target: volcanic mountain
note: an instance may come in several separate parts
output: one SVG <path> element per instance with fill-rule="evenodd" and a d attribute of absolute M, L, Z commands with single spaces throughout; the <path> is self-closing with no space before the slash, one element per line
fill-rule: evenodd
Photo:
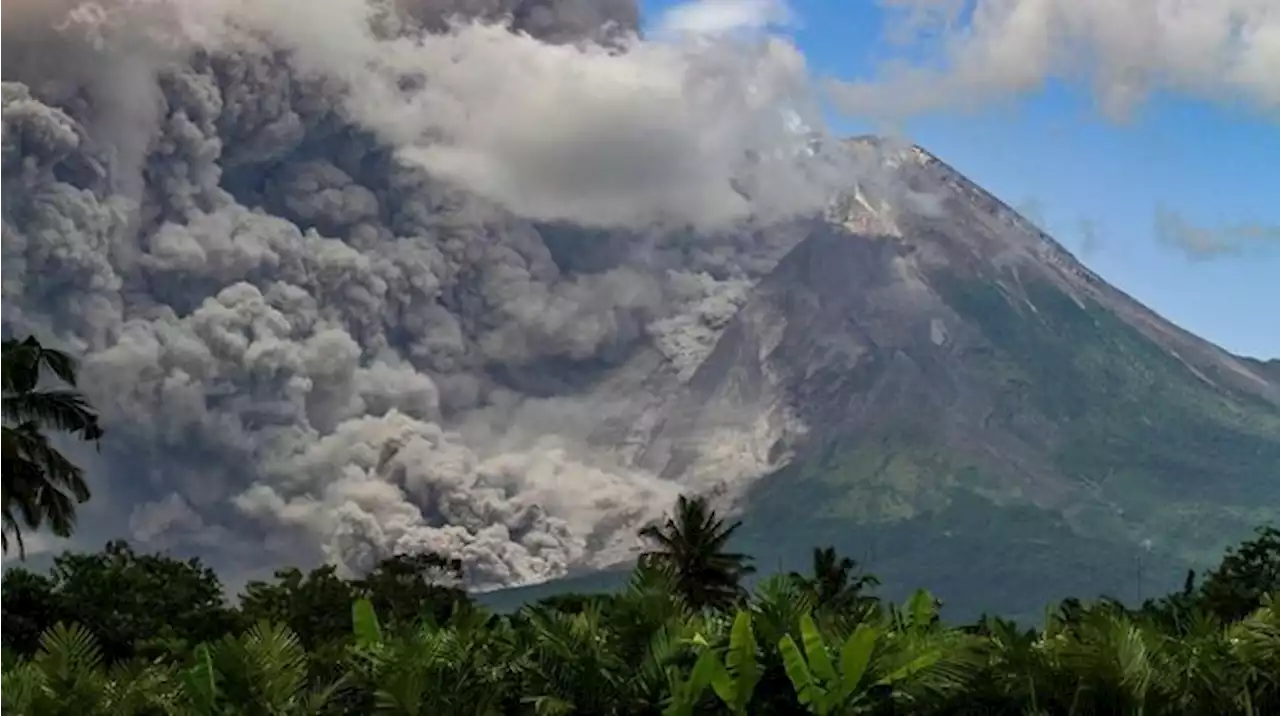
<path fill-rule="evenodd" d="M 806 225 L 804 236 L 756 286 L 684 385 L 659 407 L 626 423 L 641 464 L 692 485 L 709 486 L 697 467 L 699 449 L 687 440 L 732 416 L 752 416 L 738 430 L 752 435 L 750 457 L 774 470 L 739 497 L 733 508 L 745 523 L 738 547 L 756 557 L 762 573 L 806 567 L 809 547 L 829 544 L 865 563 L 891 591 L 929 585 L 960 614 L 988 611 L 1028 615 L 1066 594 L 1101 594 L 1133 598 L 1171 588 L 1188 568 L 1206 566 L 1253 527 L 1280 516 L 1280 376 L 1266 363 L 1237 357 L 1173 325 L 1091 272 L 1049 236 L 926 150 L 859 137 L 848 148 L 890 164 L 897 180 L 857 188 L 822 220 Z M 611 578 L 593 576 L 495 596 L 498 601 L 609 583 Z M 629 386 L 660 382 L 664 361 L 648 375 L 633 365 Z"/>
<path fill-rule="evenodd" d="M 806 566 L 809 548 L 828 543 L 863 561 L 893 589 L 929 585 L 958 610 L 1026 613 L 1065 593 L 1134 595 L 1167 586 L 1276 513 L 1280 500 L 1280 375 L 1277 364 L 1237 358 L 1171 325 L 1086 270 L 1061 246 L 925 150 L 872 137 L 834 143 L 807 110 L 810 79 L 785 40 L 643 39 L 632 0 L 335 2 L 302 31 L 287 3 L 107 3 L 120 12 L 65 14 L 65 2 L 6 5 L 3 105 L 3 334 L 36 336 L 81 360 L 81 388 L 108 431 L 100 452 L 70 453 L 93 483 L 71 546 L 83 549 L 122 537 L 138 548 L 199 556 L 230 583 L 326 561 L 353 575 L 394 554 L 430 551 L 460 558 L 475 589 L 531 584 L 617 565 L 635 554 L 637 530 L 687 492 L 707 494 L 746 522 L 740 547 L 760 559 L 761 572 Z"/>

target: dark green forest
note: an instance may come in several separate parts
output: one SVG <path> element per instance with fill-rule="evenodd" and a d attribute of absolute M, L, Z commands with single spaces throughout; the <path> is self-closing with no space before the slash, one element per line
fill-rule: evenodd
<path fill-rule="evenodd" d="M 272 581 L 250 583 L 231 601 L 215 573 L 197 561 L 136 552 L 119 541 L 94 554 L 60 554 L 46 573 L 10 568 L 3 578 L 3 709 L 9 714 L 246 714 L 636 714 L 1280 714 L 1280 531 L 1269 527 L 1225 555 L 1220 565 L 1200 579 L 1190 573 L 1183 590 L 1139 605 L 1069 599 L 1049 608 L 1036 629 L 989 615 L 969 624 L 944 624 L 937 600 L 924 590 L 899 605 L 876 597 L 877 579 L 830 549 L 814 549 L 811 571 L 768 576 L 750 593 L 740 585 L 752 570 L 750 557 L 725 551 L 734 530 L 698 499 L 682 499 L 665 524 L 645 528 L 648 545 L 626 588 L 616 593 L 560 595 L 500 616 L 483 609 L 462 587 L 462 565 L 437 555 L 397 555 L 360 578 L 341 578 L 332 567 L 280 570 Z"/>
<path fill-rule="evenodd" d="M 877 596 L 878 580 L 832 548 L 814 548 L 810 571 L 769 576 L 747 589 L 753 559 L 729 549 L 740 523 L 727 524 L 702 498 L 680 498 L 666 521 L 640 531 L 647 545 L 625 589 L 610 593 L 558 595 L 502 615 L 487 611 L 467 591 L 461 562 L 435 554 L 395 554 L 361 576 L 341 576 L 331 567 L 280 570 L 271 581 L 250 583 L 232 600 L 215 572 L 193 559 L 138 553 L 120 541 L 94 553 L 62 553 L 45 573 L 19 567 L 5 571 L 2 585 L 3 713 L 30 716 L 417 714 L 438 716 L 775 714 L 1264 715 L 1280 713 L 1280 530 L 1265 526 L 1200 579 L 1190 572 L 1181 591 L 1133 606 L 1108 598 L 1052 604 L 1036 627 L 989 615 L 967 624 L 947 624 L 940 616 L 941 602 L 923 589 L 899 604 Z M 104 434 L 92 409 L 77 392 L 74 360 L 29 339 L 4 341 L 4 549 L 24 553 L 23 533 L 44 529 L 65 537 L 74 531 L 76 506 L 91 497 L 84 473 L 50 445 L 50 431 L 96 443 Z M 973 570 L 992 562 L 975 554 Z"/>

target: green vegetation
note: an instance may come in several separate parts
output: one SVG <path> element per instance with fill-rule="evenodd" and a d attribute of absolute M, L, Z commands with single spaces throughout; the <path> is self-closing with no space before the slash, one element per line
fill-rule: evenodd
<path fill-rule="evenodd" d="M 1202 564 L 1256 524 L 1280 517 L 1280 409 L 1253 396 L 1236 393 L 1212 376 L 1199 377 L 1179 359 L 1106 310 L 1087 302 L 1081 304 L 1055 288 L 1038 284 L 1026 286 L 1026 303 L 1006 295 L 997 284 L 969 284 L 952 286 L 951 305 L 977 321 L 998 352 L 987 359 L 992 370 L 1005 375 L 1006 395 L 1013 404 L 1025 400 L 1054 422 L 1058 433 L 1052 443 L 1052 456 L 1063 478 L 1089 487 L 1106 502 L 1078 506 L 1067 513 L 1079 531 L 1131 543 L 1152 537 L 1187 564 Z"/>
<path fill-rule="evenodd" d="M 842 373 L 828 383 L 807 382 L 808 390 L 851 391 L 833 398 L 829 421 L 813 420 L 809 440 L 786 467 L 752 485 L 742 507 L 746 523 L 733 546 L 770 568 L 795 569 L 814 544 L 830 544 L 868 564 L 896 600 L 906 598 L 912 585 L 936 584 L 949 618 L 971 619 L 986 609 L 1023 620 L 1037 620 L 1042 605 L 1068 594 L 1113 594 L 1132 601 L 1175 588 L 1188 568 L 1206 569 L 1255 525 L 1280 522 L 1280 409 L 1252 395 L 1233 391 L 1223 376 L 1201 375 L 1105 307 L 1072 298 L 1055 286 L 1027 281 L 1010 290 L 993 281 L 935 278 L 949 305 L 985 338 L 946 358 L 948 376 L 992 402 L 976 407 L 961 402 L 956 409 L 1001 439 L 972 436 L 976 447 L 917 423 L 918 412 L 889 405 L 868 425 L 851 432 L 838 425 L 839 407 L 881 379 L 871 366 L 864 381 Z"/>
<path fill-rule="evenodd" d="M 135 553 L 120 542 L 95 555 L 60 555 L 47 576 L 15 568 L 4 575 L 2 708 L 17 715 L 252 714 L 617 715 L 770 714 L 1027 714 L 1260 715 L 1280 712 L 1280 530 L 1268 528 L 1229 554 L 1199 587 L 1190 573 L 1180 592 L 1130 608 L 1108 598 L 1089 605 L 1070 599 L 1049 610 L 1039 631 L 991 616 L 957 627 L 940 619 L 938 599 L 920 590 L 898 605 L 873 594 L 877 581 L 831 549 L 814 549 L 812 570 L 766 578 L 749 593 L 739 581 L 749 570 L 748 557 L 724 551 L 737 524 L 726 525 L 700 500 L 681 500 L 670 521 L 644 532 L 652 546 L 622 593 L 563 595 L 503 616 L 488 614 L 457 587 L 459 564 L 431 555 L 394 556 L 361 579 L 342 579 L 330 568 L 281 571 L 272 582 L 250 583 L 235 608 L 225 603 L 217 576 L 196 562 Z"/>
<path fill-rule="evenodd" d="M 791 570 L 800 567 L 812 545 L 830 545 L 864 563 L 882 580 L 885 595 L 904 600 L 915 585 L 939 585 L 935 593 L 945 602 L 947 618 L 969 620 L 986 611 L 1027 622 L 1041 620 L 1043 606 L 1071 594 L 1094 595 L 1106 593 L 1132 602 L 1177 587 L 1189 566 L 1157 544 L 1147 551 L 1143 546 L 1078 533 L 1060 513 L 1013 501 L 1001 505 L 960 487 L 946 492 L 947 506 L 895 521 L 859 522 L 840 514 L 825 514 L 822 507 L 839 504 L 846 491 L 840 486 L 805 477 L 797 471 L 817 466 L 792 465 L 755 487 L 734 548 L 754 555 L 762 567 Z"/>
<path fill-rule="evenodd" d="M 22 340 L 4 340 L 2 347 L 3 414 L 2 462 L 3 482 L 3 551 L 8 553 L 10 532 L 14 535 L 20 553 L 26 554 L 21 530 L 35 530 L 46 524 L 55 535 L 67 537 L 75 526 L 75 502 L 82 503 L 91 496 L 81 469 L 50 445 L 46 432 L 50 430 L 67 432 L 83 440 L 97 442 L 103 435 L 96 414 L 75 389 L 77 378 L 76 363 L 66 353 L 43 347 L 33 336 Z M 39 386 L 48 373 L 72 389 L 47 389 Z"/>
<path fill-rule="evenodd" d="M 995 284 L 952 285 L 949 298 L 954 307 L 977 322 L 998 352 L 986 358 L 991 370 L 1003 376 L 1009 400 L 1027 399 L 1064 432 L 1056 451 L 1057 462 L 1068 476 L 1105 484 L 1109 494 L 1128 492 L 1135 507 L 1156 496 L 1193 501 L 1212 496 L 1215 502 L 1248 505 L 1263 497 L 1273 498 L 1267 504 L 1280 504 L 1280 487 L 1275 480 L 1280 464 L 1280 410 L 1253 397 L 1236 393 L 1199 378 L 1173 354 L 1161 348 L 1112 313 L 1090 304 L 1082 305 L 1053 287 L 1035 284 L 1025 287 L 1028 303 L 1021 306 Z"/>
<path fill-rule="evenodd" d="M 746 555 L 726 552 L 725 547 L 740 523 L 727 526 L 709 508 L 705 500 L 690 499 L 683 495 L 678 498 L 673 516 L 667 519 L 664 526 L 648 525 L 639 534 L 654 545 L 654 549 L 640 555 L 641 569 L 660 569 L 671 576 L 673 589 L 681 593 L 692 608 L 723 607 L 743 598 L 742 578 L 755 571 Z"/>

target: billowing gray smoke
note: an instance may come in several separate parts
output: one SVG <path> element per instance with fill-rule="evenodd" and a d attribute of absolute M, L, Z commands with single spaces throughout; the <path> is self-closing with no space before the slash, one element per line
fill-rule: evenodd
<path fill-rule="evenodd" d="M 103 457 L 89 459 L 100 528 L 151 546 L 194 550 L 242 570 L 327 559 L 356 571 L 395 551 L 434 550 L 462 556 L 480 586 L 529 582 L 626 556 L 637 525 L 665 509 L 680 489 L 588 440 L 600 416 L 634 397 L 595 389 L 637 354 L 661 354 L 686 378 L 754 282 L 797 237 L 796 231 L 761 229 L 822 209 L 844 167 L 811 144 L 796 122 L 816 126 L 799 56 L 787 43 L 759 37 L 637 39 L 637 8 L 628 0 L 121 0 L 103 5 L 14 0 L 4 4 L 3 169 L 3 306 L 6 331 L 34 334 L 83 356 L 86 389 L 109 427 Z"/>

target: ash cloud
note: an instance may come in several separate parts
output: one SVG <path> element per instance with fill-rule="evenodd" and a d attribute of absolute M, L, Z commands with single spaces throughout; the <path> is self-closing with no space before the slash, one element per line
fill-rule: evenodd
<path fill-rule="evenodd" d="M 83 383 L 111 433 L 101 457 L 86 456 L 96 489 L 84 535 L 127 534 L 145 546 L 195 551 L 238 573 L 326 559 L 354 572 L 395 551 L 434 550 L 462 556 L 476 586 L 527 583 L 622 559 L 634 548 L 635 528 L 667 508 L 683 485 L 642 470 L 592 438 L 601 414 L 625 414 L 637 395 L 593 389 L 647 350 L 666 357 L 686 379 L 757 279 L 801 236 L 785 220 L 820 212 L 848 167 L 794 127 L 816 127 L 802 59 L 790 44 L 752 31 L 649 40 L 638 38 L 634 3 L 578 0 L 345 0 L 40 2 L 15 0 L 4 5 L 3 166 L 3 312 L 6 331 L 34 334 L 83 357 Z M 735 456 L 720 430 L 707 454 Z"/>
<path fill-rule="evenodd" d="M 608 227 L 691 225 L 704 231 L 728 227 L 747 219 L 774 221 L 821 209 L 842 169 L 837 155 L 810 155 L 808 136 L 793 131 L 781 106 L 803 117 L 817 118 L 816 103 L 809 90 L 803 57 L 786 41 L 762 35 L 708 42 L 700 35 L 679 41 L 643 41 L 633 34 L 614 34 L 609 43 L 548 44 L 506 23 L 453 20 L 448 29 L 425 42 L 391 20 L 370 26 L 365 0 L 331 0 L 315 23 L 297 24 L 291 18 L 315 13 L 311 0 L 276 0 L 239 7 L 229 22 L 252 29 L 289 54 L 302 73 L 336 79 L 344 86 L 344 111 L 357 123 L 396 149 L 397 158 L 492 200 L 524 218 Z M 771 185 L 801 187 L 778 200 L 772 192 L 753 191 L 766 177 Z"/>

